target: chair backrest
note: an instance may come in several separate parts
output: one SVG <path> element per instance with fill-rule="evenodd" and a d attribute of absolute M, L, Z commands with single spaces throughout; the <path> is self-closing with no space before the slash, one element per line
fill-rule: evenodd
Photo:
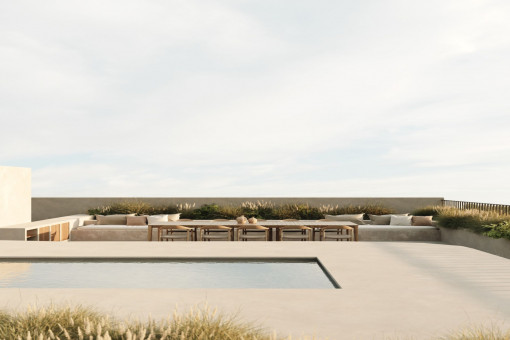
<path fill-rule="evenodd" d="M 232 230 L 232 227 L 220 225 L 212 225 L 208 226 L 203 226 L 199 227 L 202 229 L 209 230 Z"/>
<path fill-rule="evenodd" d="M 306 226 L 301 226 L 297 225 L 295 226 L 280 226 L 279 229 L 284 230 L 311 230 L 314 228 Z"/>
<path fill-rule="evenodd" d="M 250 230 L 267 230 L 270 228 L 258 225 L 240 225 L 236 227 L 239 229 Z"/>

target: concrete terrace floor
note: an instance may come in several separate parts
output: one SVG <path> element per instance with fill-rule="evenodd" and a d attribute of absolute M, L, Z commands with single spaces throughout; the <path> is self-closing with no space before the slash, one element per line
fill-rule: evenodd
<path fill-rule="evenodd" d="M 321 338 L 338 339 L 368 339 L 397 338 L 429 339 L 466 326 L 494 325 L 510 328 L 510 260 L 468 248 L 437 243 L 375 242 L 214 242 L 202 243 L 168 242 L 69 242 L 56 243 L 0 241 L 0 257 L 209 257 L 318 257 L 343 289 L 85 289 L 29 289 L 7 288 L 0 289 L 0 309 L 24 309 L 27 305 L 55 303 L 87 304 L 120 317 L 132 316 L 145 318 L 150 314 L 156 318 L 165 317 L 172 313 L 177 302 L 181 311 L 190 306 L 205 302 L 227 313 L 239 312 L 241 318 L 258 323 L 283 335 L 315 335 Z"/>

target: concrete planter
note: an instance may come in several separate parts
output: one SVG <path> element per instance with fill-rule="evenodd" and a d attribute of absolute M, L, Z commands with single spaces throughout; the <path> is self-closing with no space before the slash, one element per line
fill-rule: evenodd
<path fill-rule="evenodd" d="M 502 239 L 495 239 L 463 229 L 452 229 L 441 227 L 439 227 L 441 231 L 441 239 L 443 242 L 448 244 L 465 246 L 510 259 L 510 240 L 501 238 Z"/>

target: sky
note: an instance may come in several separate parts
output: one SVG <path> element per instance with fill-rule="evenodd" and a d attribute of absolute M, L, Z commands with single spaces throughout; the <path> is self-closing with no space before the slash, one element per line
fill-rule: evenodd
<path fill-rule="evenodd" d="M 0 2 L 0 165 L 32 168 L 32 194 L 36 197 L 215 197 L 443 197 L 447 199 L 510 204 L 510 2 L 506 0 L 357 1 L 351 0 L 256 0 L 50 1 L 21 0 Z"/>

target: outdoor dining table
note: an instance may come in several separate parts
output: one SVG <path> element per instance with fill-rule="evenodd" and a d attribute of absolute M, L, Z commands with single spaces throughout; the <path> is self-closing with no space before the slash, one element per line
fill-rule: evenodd
<path fill-rule="evenodd" d="M 273 240 L 272 233 L 273 229 L 277 229 L 289 226 L 307 226 L 315 229 L 323 227 L 348 226 L 354 228 L 354 241 L 358 241 L 358 225 L 352 222 L 347 221 L 311 220 L 285 221 L 287 220 L 260 220 L 254 225 L 258 225 L 270 228 L 269 239 L 271 241 Z M 240 224 L 235 220 L 224 221 L 208 220 L 194 220 L 192 221 L 183 221 L 159 222 L 148 225 L 148 241 L 152 241 L 152 231 L 155 227 L 158 231 L 158 235 L 161 235 L 161 230 L 168 226 L 175 226 L 179 225 L 194 228 L 195 241 L 197 238 L 197 231 L 200 227 L 215 226 L 221 225 L 235 228 L 241 226 L 248 224 Z M 276 234 L 276 241 L 279 241 L 279 231 Z"/>

